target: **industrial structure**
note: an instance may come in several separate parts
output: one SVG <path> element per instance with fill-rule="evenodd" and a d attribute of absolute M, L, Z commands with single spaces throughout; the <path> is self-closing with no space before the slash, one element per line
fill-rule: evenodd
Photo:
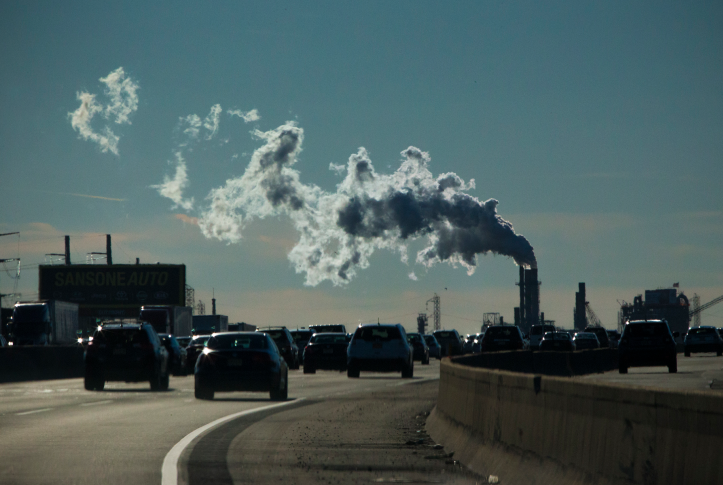
<path fill-rule="evenodd" d="M 532 325 L 537 325 L 540 321 L 540 282 L 538 279 L 538 272 L 537 268 L 532 268 L 526 269 L 520 265 L 519 272 L 519 282 L 517 284 L 520 289 L 520 306 L 514 308 L 514 315 L 515 325 L 519 326 L 523 333 L 528 333 Z"/>

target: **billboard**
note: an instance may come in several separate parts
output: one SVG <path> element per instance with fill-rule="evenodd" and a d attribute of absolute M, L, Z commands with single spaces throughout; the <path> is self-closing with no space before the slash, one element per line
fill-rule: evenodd
<path fill-rule="evenodd" d="M 137 316 L 140 305 L 174 305 L 185 306 L 185 265 L 140 264 L 136 265 L 39 265 L 39 298 L 63 300 L 78 303 L 82 316 Z"/>

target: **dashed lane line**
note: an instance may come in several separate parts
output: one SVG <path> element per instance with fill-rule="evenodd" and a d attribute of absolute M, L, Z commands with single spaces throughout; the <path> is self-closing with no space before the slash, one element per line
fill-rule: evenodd
<path fill-rule="evenodd" d="M 53 409 L 54 408 L 42 408 L 44 409 L 39 409 L 31 411 L 22 412 L 20 413 L 16 413 L 16 416 L 21 416 L 39 413 L 49 411 Z"/>
<path fill-rule="evenodd" d="M 103 401 L 99 401 L 86 403 L 80 404 L 81 407 L 85 407 L 103 404 L 114 402 L 111 400 L 105 400 Z"/>

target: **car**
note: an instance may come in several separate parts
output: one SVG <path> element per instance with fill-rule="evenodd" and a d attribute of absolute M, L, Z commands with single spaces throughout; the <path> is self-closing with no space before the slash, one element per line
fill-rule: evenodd
<path fill-rule="evenodd" d="M 606 332 L 608 337 L 609 343 L 609 347 L 612 348 L 617 349 L 619 344 L 619 341 L 621 336 L 618 330 L 607 330 Z"/>
<path fill-rule="evenodd" d="M 299 352 L 299 358 L 302 363 L 304 359 L 304 350 L 314 333 L 314 330 L 308 330 L 304 329 L 300 330 L 290 330 L 290 333 L 296 344 Z"/>
<path fill-rule="evenodd" d="M 482 339 L 481 348 L 481 352 L 485 352 L 505 350 L 522 350 L 526 348 L 522 333 L 518 326 L 510 325 L 495 325 L 487 328 Z"/>
<path fill-rule="evenodd" d="M 287 363 L 290 369 L 295 370 L 300 368 L 301 362 L 301 357 L 299 354 L 299 349 L 289 331 L 285 326 L 277 326 L 275 327 L 266 327 L 262 329 L 258 329 L 255 331 L 266 333 L 273 339 Z"/>
<path fill-rule="evenodd" d="M 179 345 L 180 346 L 185 349 L 189 344 L 191 342 L 192 338 L 191 336 L 183 336 L 179 337 L 175 337 Z"/>
<path fill-rule="evenodd" d="M 355 331 L 347 351 L 347 374 L 349 378 L 358 378 L 361 371 L 388 372 L 402 372 L 402 378 L 412 378 L 414 367 L 412 347 L 407 343 L 406 332 L 401 324 L 377 324 L 361 324 Z"/>
<path fill-rule="evenodd" d="M 594 333 L 590 332 L 579 332 L 575 334 L 573 340 L 577 350 L 593 349 L 597 349 L 600 347 L 599 342 L 597 337 Z"/>
<path fill-rule="evenodd" d="M 86 390 L 103 390 L 107 381 L 141 382 L 148 381 L 152 391 L 167 390 L 169 386 L 169 354 L 154 329 L 149 323 L 110 324 L 98 327 L 94 333 L 93 338 L 88 344 L 84 353 L 85 372 L 84 377 L 84 386 Z"/>
<path fill-rule="evenodd" d="M 286 400 L 288 396 L 288 365 L 271 336 L 264 332 L 220 332 L 211 335 L 196 363 L 195 370 L 194 394 L 197 399 L 212 401 L 216 392 L 246 391 L 251 392 L 269 392 L 271 400 Z"/>
<path fill-rule="evenodd" d="M 463 339 L 462 350 L 462 354 L 468 354 L 472 353 L 472 350 L 476 336 L 475 334 L 467 334 Z"/>
<path fill-rule="evenodd" d="M 529 346 L 531 350 L 539 350 L 540 343 L 545 333 L 550 332 L 555 332 L 555 328 L 554 325 L 544 325 L 541 324 L 537 325 L 533 325 L 530 327 L 529 338 Z"/>
<path fill-rule="evenodd" d="M 566 332 L 546 332 L 540 342 L 539 347 L 539 351 L 576 351 L 576 346 L 570 334 Z"/>
<path fill-rule="evenodd" d="M 407 342 L 411 345 L 413 352 L 413 360 L 420 360 L 422 365 L 429 365 L 429 361 L 430 355 L 429 348 L 426 343 L 422 335 L 418 333 L 407 333 Z"/>
<path fill-rule="evenodd" d="M 315 333 L 311 338 L 304 350 L 304 374 L 311 374 L 315 373 L 317 369 L 346 371 L 347 365 L 347 351 L 348 343 L 346 333 L 336 333 L 327 332 L 323 333 Z"/>
<path fill-rule="evenodd" d="M 610 347 L 610 342 L 607 331 L 604 327 L 598 326 L 587 326 L 584 330 L 584 332 L 589 332 L 594 333 L 597 337 L 601 348 L 606 348 Z"/>
<path fill-rule="evenodd" d="M 320 325 L 309 325 L 309 329 L 315 333 L 323 333 L 321 332 L 330 333 L 347 333 L 345 325 L 341 324 L 327 324 L 323 325 L 319 324 Z"/>
<path fill-rule="evenodd" d="M 618 349 L 619 373 L 623 374 L 627 373 L 629 367 L 640 366 L 667 366 L 670 373 L 677 373 L 677 356 L 675 338 L 678 337 L 678 332 L 671 333 L 666 320 L 635 320 L 625 324 L 621 337 Z"/>
<path fill-rule="evenodd" d="M 187 353 L 186 349 L 180 346 L 175 336 L 168 334 L 158 334 L 161 341 L 169 353 L 170 367 L 172 375 L 177 376 L 184 376 L 188 375 L 187 364 Z"/>
<path fill-rule="evenodd" d="M 484 335 L 484 333 L 479 333 L 473 336 L 474 339 L 473 342 L 471 349 L 471 353 L 480 353 L 481 349 L 482 339 Z"/>
<path fill-rule="evenodd" d="M 8 345 L 8 343 L 4 336 L 0 335 L 0 347 L 7 347 Z"/>
<path fill-rule="evenodd" d="M 189 373 L 194 372 L 196 362 L 201 353 L 205 347 L 206 342 L 210 339 L 210 335 L 198 335 L 194 336 L 186 347 L 187 357 L 187 368 Z"/>
<path fill-rule="evenodd" d="M 717 356 L 723 355 L 723 340 L 715 327 L 711 326 L 690 327 L 684 339 L 684 355 L 689 358 L 691 353 L 708 352 L 716 352 Z"/>
<path fill-rule="evenodd" d="M 441 357 L 457 355 L 462 355 L 462 340 L 457 330 L 439 330 L 434 332 L 433 334 L 440 346 L 440 353 Z"/>
<path fill-rule="evenodd" d="M 424 337 L 425 343 L 428 345 L 430 357 L 436 357 L 437 359 L 441 359 L 441 347 L 436 339 L 433 335 L 429 334 L 425 334 Z"/>

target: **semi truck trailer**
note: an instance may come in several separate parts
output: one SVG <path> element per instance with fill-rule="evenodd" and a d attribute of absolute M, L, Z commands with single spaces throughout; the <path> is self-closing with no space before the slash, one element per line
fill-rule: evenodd
<path fill-rule="evenodd" d="M 228 316 L 222 315 L 195 315 L 193 318 L 193 322 L 192 335 L 206 335 L 218 332 L 223 332 L 228 331 Z"/>
<path fill-rule="evenodd" d="M 193 322 L 192 308 L 179 306 L 167 305 L 145 305 L 141 307 L 139 320 L 148 322 L 153 326 L 157 333 L 170 334 L 177 336 L 190 336 Z"/>
<path fill-rule="evenodd" d="M 43 300 L 37 301 L 17 302 L 14 307 L 11 328 L 11 340 L 14 345 L 56 345 L 71 344 L 77 342 L 77 332 L 79 328 L 79 305 L 75 303 L 56 300 Z"/>

